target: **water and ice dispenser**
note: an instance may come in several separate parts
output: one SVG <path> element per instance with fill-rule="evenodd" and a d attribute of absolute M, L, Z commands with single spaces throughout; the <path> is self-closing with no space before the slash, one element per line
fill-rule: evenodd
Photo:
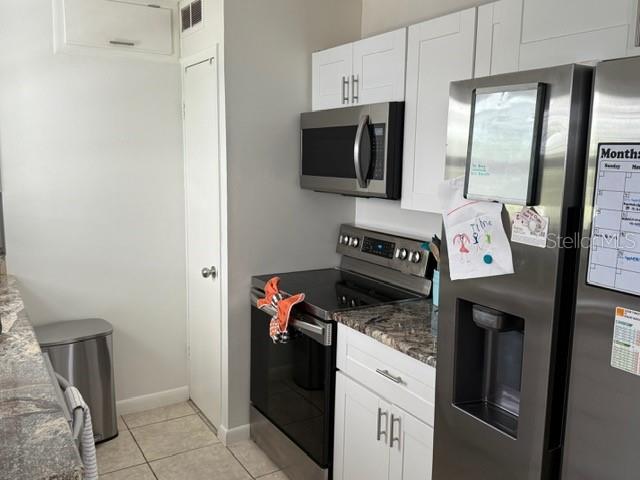
<path fill-rule="evenodd" d="M 525 330 L 523 319 L 514 315 L 463 300 L 458 300 L 458 312 L 455 357 L 454 396 L 454 405 L 482 421 L 517 439 L 520 406 L 523 350 Z"/>

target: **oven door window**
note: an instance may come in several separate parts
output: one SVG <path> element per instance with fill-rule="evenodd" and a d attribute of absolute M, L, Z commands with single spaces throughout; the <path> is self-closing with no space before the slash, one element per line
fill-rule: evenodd
<path fill-rule="evenodd" d="M 290 329 L 291 338 L 288 344 L 274 344 L 269 336 L 268 327 L 270 316 L 252 306 L 251 359 L 251 402 L 258 410 L 323 468 L 330 467 L 333 444 L 333 412 L 335 357 L 333 348 L 322 345 L 294 329 Z"/>

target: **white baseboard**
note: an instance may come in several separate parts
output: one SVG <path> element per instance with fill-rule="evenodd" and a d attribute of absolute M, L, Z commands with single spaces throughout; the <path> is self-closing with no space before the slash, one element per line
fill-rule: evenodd
<path fill-rule="evenodd" d="M 116 406 L 118 415 L 129 414 L 182 402 L 189 400 L 189 390 L 188 386 L 183 386 L 178 388 L 153 393 L 134 397 L 117 401 Z"/>
<path fill-rule="evenodd" d="M 241 441 L 248 440 L 250 436 L 250 426 L 251 425 L 247 424 L 229 429 L 224 425 L 220 425 L 218 432 L 218 437 L 225 446 L 240 442 Z"/>

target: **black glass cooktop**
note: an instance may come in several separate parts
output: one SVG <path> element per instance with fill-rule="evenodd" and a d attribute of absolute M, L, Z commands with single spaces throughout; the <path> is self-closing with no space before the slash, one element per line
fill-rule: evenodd
<path fill-rule="evenodd" d="M 287 294 L 305 293 L 305 302 L 301 307 L 311 313 L 326 319 L 330 319 L 332 313 L 338 311 L 347 309 L 422 298 L 420 295 L 384 283 L 368 277 L 336 268 L 294 272 L 278 274 L 253 276 L 253 285 L 261 289 L 269 279 L 275 276 L 280 277 L 280 288 Z"/>

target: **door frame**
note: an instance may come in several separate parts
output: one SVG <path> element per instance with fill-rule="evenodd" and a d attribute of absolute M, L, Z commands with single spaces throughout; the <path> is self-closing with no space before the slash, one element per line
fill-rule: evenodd
<path fill-rule="evenodd" d="M 220 285 L 220 342 L 219 346 L 220 358 L 220 382 L 219 399 L 220 411 L 218 416 L 221 425 L 214 425 L 222 442 L 226 444 L 225 426 L 228 422 L 228 307 L 228 238 L 226 234 L 228 222 L 227 213 L 228 208 L 227 189 L 226 123 L 224 72 L 224 65 L 221 46 L 217 42 L 214 47 L 210 48 L 191 56 L 185 57 L 180 59 L 182 126 L 183 132 L 183 167 L 186 171 L 187 156 L 185 122 L 185 73 L 187 68 L 213 58 L 217 61 L 218 139 L 219 173 L 220 225 L 220 236 L 219 240 L 220 252 L 220 264 L 218 268 L 217 280 Z M 187 178 L 184 174 L 185 242 L 185 257 L 186 261 L 185 276 L 185 287 L 188 295 L 189 287 L 188 272 L 187 268 L 189 255 L 188 247 Z M 190 379 L 191 364 L 190 353 L 190 319 L 189 304 L 187 300 L 185 316 L 187 344 L 185 350 L 187 357 L 187 382 L 191 390 Z"/>

